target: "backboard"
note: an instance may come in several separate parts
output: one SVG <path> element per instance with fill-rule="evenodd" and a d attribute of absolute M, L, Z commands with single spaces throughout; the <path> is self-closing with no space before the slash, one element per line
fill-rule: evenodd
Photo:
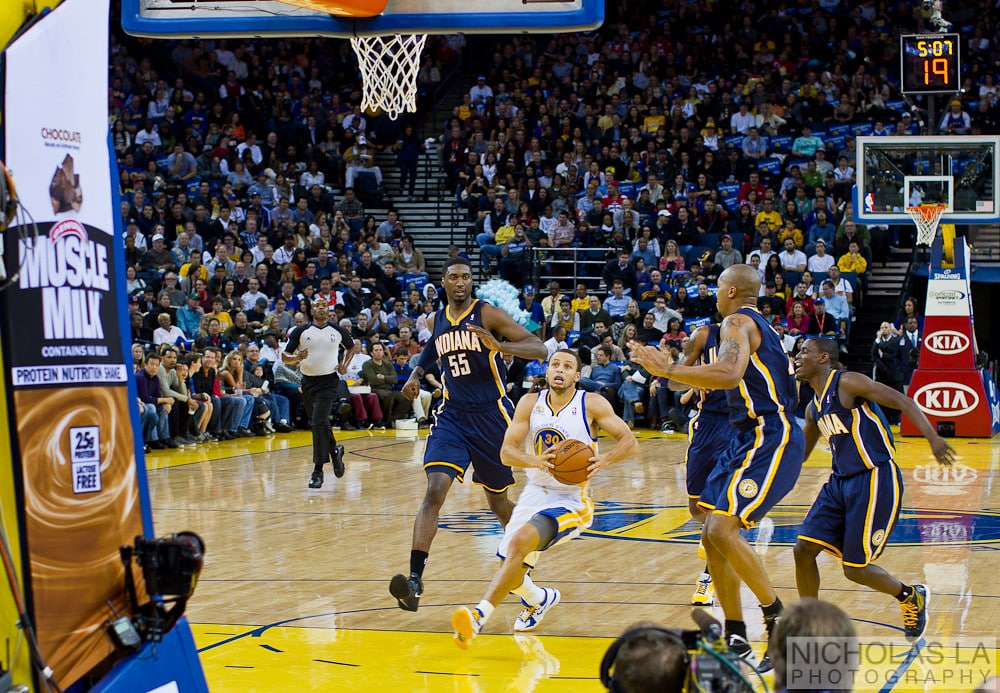
<path fill-rule="evenodd" d="M 905 207 L 935 202 L 947 205 L 942 218 L 943 223 L 977 224 L 1000 221 L 1000 192 L 996 173 L 1000 167 L 1000 136 L 862 136 L 857 138 L 856 183 L 854 201 L 854 219 L 860 223 L 912 224 Z"/>
<path fill-rule="evenodd" d="M 126 32 L 134 35 L 156 37 L 325 36 L 344 38 L 380 34 L 543 33 L 585 31 L 599 27 L 604 19 L 604 0 L 388 0 L 386 8 L 379 16 L 368 18 L 343 18 L 273 0 L 122 0 L 122 25 Z"/>

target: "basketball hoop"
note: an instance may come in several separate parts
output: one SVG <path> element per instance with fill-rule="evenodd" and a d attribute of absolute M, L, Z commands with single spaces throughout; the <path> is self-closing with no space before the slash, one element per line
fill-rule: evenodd
<path fill-rule="evenodd" d="M 947 205 L 941 204 L 926 204 L 924 205 L 907 207 L 907 211 L 913 220 L 917 228 L 917 245 L 923 245 L 930 246 L 934 239 L 942 215 L 947 208 Z"/>
<path fill-rule="evenodd" d="M 351 37 L 351 44 L 358 57 L 362 80 L 362 110 L 378 110 L 384 112 L 394 121 L 404 111 L 414 112 L 416 108 L 417 87 L 416 83 L 420 57 L 426 38 L 425 34 L 394 34 L 390 35 L 359 36 Z"/>

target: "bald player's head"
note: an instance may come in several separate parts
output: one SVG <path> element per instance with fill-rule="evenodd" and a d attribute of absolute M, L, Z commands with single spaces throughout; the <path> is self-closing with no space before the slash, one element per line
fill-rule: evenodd
<path fill-rule="evenodd" d="M 760 288 L 760 278 L 756 269 L 744 264 L 734 264 L 725 270 L 719 278 L 720 291 L 725 287 L 734 289 L 739 298 L 744 300 L 752 299 L 756 301 Z"/>

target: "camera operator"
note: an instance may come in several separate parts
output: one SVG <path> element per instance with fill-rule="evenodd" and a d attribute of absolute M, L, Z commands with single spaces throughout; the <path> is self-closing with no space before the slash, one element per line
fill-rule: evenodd
<path fill-rule="evenodd" d="M 660 625 L 649 622 L 642 622 L 631 627 L 611 646 L 619 645 L 613 660 L 613 667 L 605 671 L 602 665 L 602 681 L 612 693 L 684 693 L 687 670 L 687 653 L 679 634 L 673 635 Z"/>
<path fill-rule="evenodd" d="M 667 628 L 650 623 L 641 623 L 631 627 L 612 643 L 602 659 L 600 670 L 600 680 L 611 693 L 693 693 L 697 691 L 707 693 L 751 693 L 756 689 L 749 677 L 754 672 L 743 659 L 726 645 L 723 625 L 702 610 L 696 609 L 691 614 L 699 628 L 695 630 Z"/>

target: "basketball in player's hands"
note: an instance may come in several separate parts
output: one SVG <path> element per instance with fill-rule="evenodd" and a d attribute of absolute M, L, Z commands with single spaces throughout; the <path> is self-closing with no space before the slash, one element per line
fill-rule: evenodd
<path fill-rule="evenodd" d="M 572 485 L 582 484 L 587 481 L 588 468 L 595 453 L 590 445 L 582 441 L 574 439 L 567 439 L 557 444 L 552 451 L 555 455 L 552 461 L 553 466 L 550 471 L 555 478 L 562 483 Z"/>

